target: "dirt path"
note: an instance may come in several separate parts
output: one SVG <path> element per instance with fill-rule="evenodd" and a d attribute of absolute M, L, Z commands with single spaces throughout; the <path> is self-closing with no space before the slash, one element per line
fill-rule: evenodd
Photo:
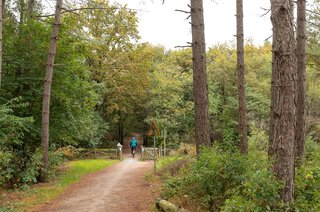
<path fill-rule="evenodd" d="M 153 164 L 151 161 L 143 162 L 128 157 L 121 162 L 98 173 L 87 177 L 69 188 L 67 190 L 62 196 L 38 210 L 39 211 L 66 211 L 70 212 L 75 211 L 79 212 L 83 211 L 108 212 L 149 212 L 153 210 L 154 200 L 158 195 L 158 190 L 145 180 L 145 176 L 148 170 L 152 168 Z"/>

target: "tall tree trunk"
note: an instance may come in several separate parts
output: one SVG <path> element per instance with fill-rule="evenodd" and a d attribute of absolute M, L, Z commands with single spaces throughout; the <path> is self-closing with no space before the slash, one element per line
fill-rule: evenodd
<path fill-rule="evenodd" d="M 19 20 L 20 18 L 19 23 L 19 33 L 18 31 L 19 35 L 20 40 L 21 39 L 22 33 L 22 26 L 24 22 L 24 10 L 25 4 L 24 0 L 20 0 L 19 5 L 20 3 L 19 7 L 19 11 L 20 9 L 19 14 L 20 12 L 19 16 L 20 14 Z"/>
<path fill-rule="evenodd" d="M 297 61 L 297 106 L 296 110 L 297 116 L 296 121 L 295 144 L 295 160 L 297 165 L 300 165 L 304 157 L 304 152 L 306 132 L 306 0 L 297 0 L 297 47 L 296 49 Z"/>
<path fill-rule="evenodd" d="M 33 14 L 35 2 L 35 0 L 29 0 L 28 5 L 28 19 L 32 19 L 33 18 Z"/>
<path fill-rule="evenodd" d="M 236 14 L 237 20 L 237 61 L 238 83 L 238 89 L 239 111 L 239 125 L 240 145 L 240 149 L 242 154 L 246 154 L 248 153 L 247 130 L 246 107 L 245 83 L 245 75 L 244 52 L 244 43 L 243 20 L 243 0 L 237 0 L 236 10 L 237 16 Z"/>
<path fill-rule="evenodd" d="M 4 1 L 0 0 L 0 13 L 1 11 L 0 18 L 0 87 L 1 89 L 2 79 L 2 68 L 3 48 L 2 50 L 3 44 L 3 22 L 4 6 Z"/>
<path fill-rule="evenodd" d="M 191 14 L 192 36 L 192 43 L 193 65 L 193 91 L 195 106 L 195 139 L 196 145 L 197 155 L 199 155 L 199 149 L 200 145 L 211 146 L 210 135 L 210 123 L 208 105 L 208 89 L 206 73 L 206 58 L 205 39 L 204 28 L 203 5 L 203 0 L 191 0 Z"/>
<path fill-rule="evenodd" d="M 48 59 L 46 67 L 46 75 L 44 81 L 43 101 L 42 110 L 41 134 L 41 142 L 43 153 L 43 164 L 41 172 L 41 181 L 46 181 L 47 179 L 46 173 L 48 168 L 48 158 L 49 136 L 49 125 L 50 105 L 51 87 L 53 71 L 53 67 L 56 51 L 58 35 L 60 21 L 60 17 L 62 8 L 62 0 L 56 0 L 56 8 L 54 21 L 52 34 L 51 39 Z"/>
<path fill-rule="evenodd" d="M 271 102 L 269 149 L 268 154 L 274 161 L 273 170 L 278 179 L 285 182 L 285 186 L 280 195 L 283 201 L 286 203 L 293 201 L 294 187 L 294 151 L 295 129 L 295 123 L 296 119 L 295 112 L 295 81 L 296 71 L 295 46 L 295 42 L 291 7 L 290 0 L 271 0 L 271 19 L 273 27 L 272 64 L 272 77 L 271 98 Z"/>

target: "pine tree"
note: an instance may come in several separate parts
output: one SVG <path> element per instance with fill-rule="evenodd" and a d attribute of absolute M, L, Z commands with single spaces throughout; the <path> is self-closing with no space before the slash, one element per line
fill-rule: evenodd
<path fill-rule="evenodd" d="M 248 151 L 247 132 L 246 107 L 245 83 L 245 75 L 244 52 L 244 43 L 243 20 L 243 0 L 237 0 L 237 5 L 236 9 L 237 13 L 236 18 L 237 16 L 237 61 L 238 83 L 238 89 L 239 111 L 239 123 L 240 145 L 240 149 L 242 154 L 247 154 Z"/>
<path fill-rule="evenodd" d="M 306 0 L 297 0 L 297 45 L 296 49 L 297 63 L 297 96 L 296 121 L 295 144 L 295 158 L 298 166 L 299 165 L 304 156 L 304 151 L 306 132 Z"/>
<path fill-rule="evenodd" d="M 284 182 L 285 186 L 280 194 L 281 198 L 285 203 L 293 201 L 294 187 L 294 151 L 295 129 L 295 123 L 296 119 L 295 112 L 295 84 L 296 68 L 295 45 L 294 31 L 292 15 L 292 8 L 290 0 L 271 0 L 271 19 L 273 27 L 272 63 L 271 112 L 269 132 L 269 149 L 268 153 L 271 157 L 274 163 L 273 170 L 278 179 Z"/>
<path fill-rule="evenodd" d="M 50 106 L 51 88 L 54 62 L 56 51 L 58 36 L 60 22 L 60 18 L 62 7 L 62 0 L 56 0 L 56 8 L 54 21 L 52 34 L 51 39 L 48 59 L 46 67 L 46 75 L 44 81 L 43 101 L 42 110 L 41 133 L 41 144 L 43 152 L 43 165 L 41 175 L 41 181 L 43 182 L 47 180 L 46 172 L 48 168 L 48 162 L 49 134 L 49 124 Z"/>
<path fill-rule="evenodd" d="M 196 144 L 197 154 L 199 154 L 199 149 L 200 145 L 211 146 L 210 133 L 210 122 L 208 106 L 209 105 L 208 98 L 208 90 L 206 70 L 206 58 L 205 39 L 204 28 L 203 5 L 203 0 L 191 0 L 191 14 L 192 36 L 192 43 L 193 65 L 193 91 L 195 107 L 195 138 Z"/>

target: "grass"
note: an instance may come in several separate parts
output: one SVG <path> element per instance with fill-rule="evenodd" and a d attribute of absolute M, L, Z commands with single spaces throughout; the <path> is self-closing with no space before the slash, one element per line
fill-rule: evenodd
<path fill-rule="evenodd" d="M 0 212 L 5 211 L 28 211 L 35 207 L 51 200 L 63 193 L 67 188 L 68 186 L 77 182 L 84 176 L 110 166 L 118 162 L 119 161 L 113 160 L 81 160 L 69 162 L 65 164 L 62 173 L 53 181 L 55 182 L 38 184 L 34 186 L 30 189 L 26 191 L 8 191 L 0 192 Z"/>

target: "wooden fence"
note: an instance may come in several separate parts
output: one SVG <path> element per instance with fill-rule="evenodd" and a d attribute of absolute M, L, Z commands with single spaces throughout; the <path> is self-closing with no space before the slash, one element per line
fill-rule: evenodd
<path fill-rule="evenodd" d="M 149 148 L 150 147 L 146 148 L 148 147 L 142 147 L 141 150 L 141 159 L 144 160 L 153 160 L 154 158 L 154 150 L 155 152 L 155 156 L 157 159 L 160 155 L 160 153 L 158 148 L 155 148 L 155 149 L 151 147 Z"/>
<path fill-rule="evenodd" d="M 118 148 L 116 149 L 85 149 L 81 150 L 79 154 L 79 158 L 86 159 L 117 159 L 121 160 L 122 158 L 122 150 Z"/>

